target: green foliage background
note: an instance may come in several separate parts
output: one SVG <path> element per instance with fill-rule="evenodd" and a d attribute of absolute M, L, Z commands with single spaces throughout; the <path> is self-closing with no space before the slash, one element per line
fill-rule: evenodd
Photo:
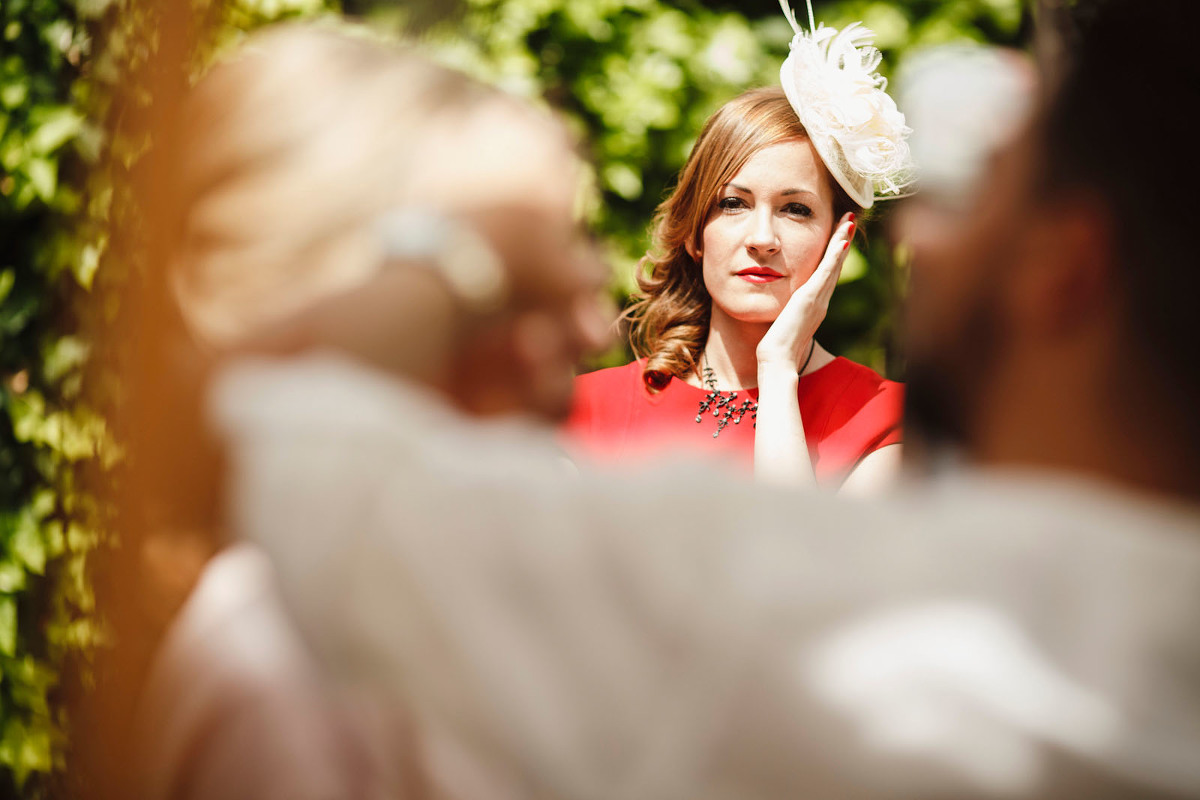
<path fill-rule="evenodd" d="M 121 457 L 98 410 L 120 402 L 120 388 L 112 375 L 88 367 L 99 349 L 113 345 L 90 337 L 116 314 L 117 289 L 139 269 L 108 248 L 111 225 L 134 215 L 125 181 L 147 143 L 130 135 L 128 117 L 151 106 L 145 87 L 129 84 L 140 65 L 155 57 L 154 6 L 134 0 L 0 0 L 0 325 L 0 797 L 70 796 L 74 792 L 65 775 L 70 729 L 65 700 L 68 691 L 86 690 L 92 653 L 107 640 L 104 622 L 97 614 L 90 566 L 98 547 L 119 545 L 111 531 L 111 511 L 89 490 Z M 320 0 L 263 0 L 257 3 L 231 3 L 223 9 L 225 33 L 248 29 L 279 17 L 315 13 L 324 7 Z M 197 18 L 210 10 L 198 3 Z"/>
<path fill-rule="evenodd" d="M 435 56 L 514 91 L 541 98 L 566 112 L 590 147 L 596 168 L 597 200 L 592 214 L 595 227 L 607 243 L 614 268 L 613 294 L 621 303 L 633 288 L 636 264 L 649 246 L 648 224 L 656 206 L 665 196 L 705 120 L 723 103 L 748 87 L 778 83 L 778 71 L 792 33 L 775 0 L 701 2 L 649 0 L 466 0 L 460 16 L 430 30 L 423 38 Z M 876 32 L 886 74 L 892 73 L 910 52 L 932 45 L 963 41 L 1017 45 L 1030 33 L 1031 15 L 1023 0 L 814 0 L 816 20 L 839 28 L 857 19 Z M 890 204 L 879 204 L 851 253 L 819 338 L 831 350 L 900 378 L 903 366 L 892 343 L 896 305 L 905 279 L 884 229 Z M 622 364 L 630 355 L 619 345 L 594 365 Z M 804 0 L 793 0 L 799 19 L 805 19 Z M 378 4 L 375 14 L 386 19 L 388 4 Z"/>
<path fill-rule="evenodd" d="M 88 367 L 99 347 L 120 346 L 88 336 L 116 313 L 116 290 L 143 267 L 109 248 L 110 224 L 137 216 L 121 186 L 147 144 L 128 134 L 126 116 L 151 107 L 145 91 L 125 83 L 157 48 L 152 6 L 137 0 L 0 0 L 0 711 L 0 796 L 71 794 L 62 777 L 70 738 L 62 692 L 69 684 L 86 683 L 90 656 L 107 638 L 97 614 L 88 565 L 98 547 L 120 545 L 110 531 L 110 511 L 80 487 L 85 475 L 103 475 L 121 456 L 98 409 L 120 402 L 121 387 L 111 375 Z M 774 83 L 791 33 L 773 0 L 751 2 L 683 0 L 430 0 L 401 3 L 345 0 L 344 7 L 387 37 L 410 31 L 436 58 L 563 110 L 590 149 L 595 170 L 591 220 L 614 262 L 613 295 L 621 302 L 632 287 L 636 262 L 648 246 L 646 227 L 704 121 L 721 103 L 750 86 Z M 893 68 L 917 46 L 965 39 L 1017 44 L 1029 33 L 1029 13 L 1022 0 L 832 0 L 814 3 L 819 20 L 837 27 L 857 18 L 876 31 L 886 64 Z M 895 302 L 905 277 L 881 228 L 886 209 L 866 226 L 868 235 L 848 263 L 821 337 L 831 349 L 882 369 L 888 367 Z M 196 63 L 246 31 L 277 18 L 326 14 L 332 2 L 322 0 L 240 0 L 217 6 L 218 31 Z M 215 13 L 212 2 L 191 0 L 197 19 Z M 598 363 L 617 363 L 627 355 L 618 347 Z"/>
<path fill-rule="evenodd" d="M 87 9 L 52 0 L 5 0 L 0 42 L 0 296 L 0 692 L 0 794 L 44 791 L 47 776 L 63 767 L 67 728 L 58 694 L 60 674 L 70 660 L 91 650 L 102 638 L 93 616 L 94 600 L 87 574 L 87 556 L 98 543 L 101 510 L 79 487 L 80 467 L 108 449 L 102 419 L 80 402 L 83 368 L 90 348 L 70 310 L 78 295 L 91 288 L 99 261 L 100 237 L 84 232 L 105 215 L 104 201 L 90 202 L 85 195 L 89 165 L 99 162 L 102 135 L 89 117 L 94 83 L 81 77 L 88 57 Z"/>

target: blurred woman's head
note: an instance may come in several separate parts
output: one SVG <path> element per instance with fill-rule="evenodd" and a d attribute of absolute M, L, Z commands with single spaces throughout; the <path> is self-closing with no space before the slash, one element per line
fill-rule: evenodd
<path fill-rule="evenodd" d="M 575 319 L 587 311 L 578 297 L 594 282 L 588 259 L 579 257 L 576 211 L 578 160 L 566 130 L 547 113 L 403 49 L 328 29 L 296 24 L 256 35 L 231 59 L 204 76 L 184 105 L 177 144 L 181 167 L 179 229 L 169 282 L 192 337 L 213 351 L 235 348 L 287 331 L 295 346 L 334 345 L 385 369 L 403 349 L 426 348 L 430 358 L 444 361 L 440 387 L 472 411 L 557 411 L 565 406 L 571 368 L 581 347 L 591 345 L 593 322 Z M 439 352 L 436 343 L 396 339 L 395 320 L 405 313 L 403 298 L 384 295 L 388 262 L 380 220 L 398 208 L 454 220 L 473 229 L 495 250 L 508 274 L 512 303 L 488 322 L 487 335 L 455 341 L 453 350 Z M 563 339 L 554 356 L 521 346 L 531 307 L 536 305 L 544 337 Z M 529 384 L 552 385 L 563 397 L 532 396 Z M 557 383 L 539 373 L 544 369 L 564 373 Z"/>
<path fill-rule="evenodd" d="M 695 370 L 714 312 L 745 322 L 771 322 L 794 290 L 813 272 L 838 218 L 857 207 L 832 178 L 809 141 L 805 129 L 780 88 L 749 90 L 725 104 L 707 121 L 670 195 L 660 206 L 655 217 L 653 251 L 642 262 L 649 270 L 637 276 L 641 295 L 630 310 L 635 353 L 648 358 L 644 374 L 650 388 L 661 387 L 670 376 L 681 377 Z M 761 275 L 737 276 L 738 271 L 757 265 Z M 769 285 L 767 291 L 743 291 L 753 284 Z"/>
<path fill-rule="evenodd" d="M 177 147 L 181 230 L 172 267 L 171 284 L 191 331 L 202 343 L 218 347 L 233 343 L 334 291 L 359 284 L 382 265 L 370 228 L 379 214 L 410 200 L 411 176 L 433 132 L 446 129 L 469 108 L 493 99 L 493 92 L 456 73 L 437 67 L 402 51 L 320 28 L 286 26 L 252 38 L 232 59 L 216 67 L 198 83 L 183 107 Z"/>

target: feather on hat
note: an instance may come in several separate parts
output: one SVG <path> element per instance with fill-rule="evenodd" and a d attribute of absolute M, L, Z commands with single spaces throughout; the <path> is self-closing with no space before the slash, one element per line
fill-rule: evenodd
<path fill-rule="evenodd" d="M 874 32 L 855 22 L 841 30 L 814 24 L 809 1 L 809 31 L 802 30 L 787 0 L 779 2 L 795 33 L 780 73 L 783 90 L 827 168 L 849 196 L 863 208 L 871 208 L 878 194 L 880 200 L 903 196 L 915 180 L 907 139 L 911 132 L 892 98 L 886 93 L 887 81 L 876 72 L 881 60 L 880 52 L 873 46 Z"/>

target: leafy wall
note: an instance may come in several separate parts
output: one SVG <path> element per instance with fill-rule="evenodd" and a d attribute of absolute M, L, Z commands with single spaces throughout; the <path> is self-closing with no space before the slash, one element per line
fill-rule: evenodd
<path fill-rule="evenodd" d="M 137 276 L 140 266 L 111 251 L 108 237 L 114 220 L 135 214 L 124 181 L 147 145 L 131 132 L 130 118 L 152 109 L 149 96 L 133 77 L 156 54 L 155 3 L 132 0 L 0 0 L 0 479 L 0 796 L 68 796 L 74 793 L 64 774 L 70 735 L 65 699 L 68 692 L 87 688 L 93 653 L 106 642 L 106 628 L 96 613 L 91 564 L 98 547 L 120 546 L 111 530 L 111 512 L 90 490 L 110 477 L 121 456 L 99 411 L 121 402 L 121 386 L 94 356 L 121 343 L 94 341 L 90 335 L 118 313 L 116 289 Z M 215 15 L 226 33 L 251 28 L 276 18 L 321 11 L 322 0 L 250 0 L 223 4 L 193 3 L 198 19 Z"/>
<path fill-rule="evenodd" d="M 102 243 L 81 220 L 104 218 L 104 200 L 86 197 L 87 168 L 99 161 L 103 136 L 88 116 L 93 82 L 83 76 L 89 59 L 88 8 L 56 0 L 5 0 L 0 48 L 0 284 L 0 630 L 0 793 L 43 793 L 49 786 L 48 777 L 62 766 L 68 727 L 59 701 L 63 670 L 95 647 L 102 633 L 93 617 L 94 599 L 88 578 L 87 557 L 100 540 L 100 509 L 80 487 L 81 469 L 107 452 L 104 422 L 81 401 L 83 369 L 90 348 L 71 309 L 93 286 Z"/>

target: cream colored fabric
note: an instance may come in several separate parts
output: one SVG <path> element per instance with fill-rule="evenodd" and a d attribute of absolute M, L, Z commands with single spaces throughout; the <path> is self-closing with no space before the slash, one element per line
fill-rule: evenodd
<path fill-rule="evenodd" d="M 285 362 L 243 364 L 226 373 L 213 399 L 213 417 L 233 448 L 233 527 L 271 553 L 291 611 L 331 674 L 402 704 L 512 797 L 603 798 L 1154 797 L 1159 789 L 1200 797 L 1200 511 L 1122 493 L 1114 487 L 1046 475 L 973 475 L 866 504 L 757 487 L 698 465 L 663 467 L 638 477 L 573 476 L 562 469 L 548 435 L 521 424 L 480 424 L 461 418 L 421 392 L 331 356 Z"/>
<path fill-rule="evenodd" d="M 326 800 L 399 798 L 412 783 L 413 753 L 404 751 L 408 733 L 392 702 L 378 695 L 361 698 L 325 680 L 280 604 L 270 562 L 257 547 L 241 543 L 214 556 L 160 646 L 139 704 L 141 795 L 148 800 L 229 800 L 248 799 Z"/>

